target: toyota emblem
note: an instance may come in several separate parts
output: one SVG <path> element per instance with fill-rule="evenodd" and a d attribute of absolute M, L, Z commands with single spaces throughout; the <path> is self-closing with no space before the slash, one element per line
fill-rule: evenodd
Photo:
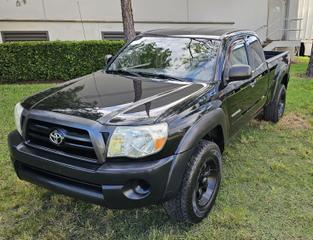
<path fill-rule="evenodd" d="M 49 136 L 50 141 L 56 145 L 58 145 L 62 144 L 62 143 L 64 139 L 64 135 L 66 135 L 62 132 L 64 131 L 59 130 L 55 130 L 51 132 Z"/>

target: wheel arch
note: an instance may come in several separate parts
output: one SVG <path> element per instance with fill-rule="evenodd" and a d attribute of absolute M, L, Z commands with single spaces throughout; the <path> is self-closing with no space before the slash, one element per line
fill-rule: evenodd
<path fill-rule="evenodd" d="M 288 73 L 284 73 L 286 74 L 282 77 L 281 84 L 285 86 L 287 90 L 288 87 L 289 79 L 289 77 L 290 77 Z"/>
<path fill-rule="evenodd" d="M 225 143 L 224 135 L 222 126 L 220 124 L 218 125 L 207 133 L 203 138 L 203 139 L 216 143 L 219 147 L 221 152 L 223 152 L 224 151 Z"/>
<path fill-rule="evenodd" d="M 224 111 L 220 108 L 212 110 L 208 113 L 204 115 L 186 132 L 177 149 L 176 154 L 179 156 L 185 156 L 182 158 L 180 157 L 174 161 L 173 161 L 166 188 L 163 198 L 168 199 L 172 197 L 179 191 L 179 187 L 187 167 L 188 162 L 192 155 L 196 146 L 197 146 L 202 139 L 204 139 L 215 142 L 219 147 L 223 149 L 228 140 L 228 127 Z"/>
<path fill-rule="evenodd" d="M 198 144 L 201 139 L 209 140 L 215 142 L 218 146 L 223 148 L 228 141 L 228 127 L 225 114 L 221 108 L 217 108 L 202 116 L 193 126 L 188 129 L 180 143 L 175 153 L 180 153 L 194 148 Z"/>
<path fill-rule="evenodd" d="M 274 79 L 276 83 L 274 89 L 273 88 L 272 98 L 269 99 L 272 101 L 274 101 L 277 97 L 279 93 L 280 87 L 282 85 L 284 85 L 286 88 L 287 89 L 289 81 L 289 68 L 287 64 L 282 64 L 284 65 L 278 65 L 276 71 L 275 75 L 275 79 Z"/>

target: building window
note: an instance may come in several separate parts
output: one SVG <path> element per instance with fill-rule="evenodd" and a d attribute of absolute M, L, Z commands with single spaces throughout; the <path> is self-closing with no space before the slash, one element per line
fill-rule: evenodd
<path fill-rule="evenodd" d="M 105 31 L 101 32 L 102 39 L 105 40 L 123 40 L 125 39 L 124 32 L 120 31 Z M 140 34 L 140 32 L 136 32 L 136 35 Z"/>
<path fill-rule="evenodd" d="M 2 41 L 5 42 L 24 41 L 49 41 L 49 35 L 47 31 L 2 31 L 1 33 L 2 37 Z"/>

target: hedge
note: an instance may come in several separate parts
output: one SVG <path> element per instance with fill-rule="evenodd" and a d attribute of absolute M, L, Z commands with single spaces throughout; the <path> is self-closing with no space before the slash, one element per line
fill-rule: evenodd
<path fill-rule="evenodd" d="M 123 45 L 125 41 L 54 41 L 52 42 L 16 42 L 0 44 L 0 83 L 8 83 L 32 81 L 64 81 L 88 74 L 104 67 L 104 56 L 107 54 L 115 54 Z"/>

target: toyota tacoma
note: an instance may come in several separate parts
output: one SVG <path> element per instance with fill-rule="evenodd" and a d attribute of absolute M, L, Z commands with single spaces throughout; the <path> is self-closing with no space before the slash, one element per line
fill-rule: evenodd
<path fill-rule="evenodd" d="M 89 75 L 69 81 L 34 95 L 17 104 L 15 108 L 16 129 L 7 137 L 12 161 L 17 175 L 20 179 L 39 185 L 54 191 L 113 209 L 127 209 L 162 203 L 170 216 L 178 221 L 197 223 L 207 216 L 214 203 L 221 183 L 222 153 L 230 138 L 236 134 L 249 120 L 256 117 L 276 123 L 283 116 L 286 99 L 286 91 L 289 79 L 290 57 L 288 52 L 264 52 L 258 37 L 253 31 L 229 30 L 202 29 L 174 29 L 155 30 L 143 33 L 127 44 L 115 56 L 107 55 L 105 68 Z"/>

